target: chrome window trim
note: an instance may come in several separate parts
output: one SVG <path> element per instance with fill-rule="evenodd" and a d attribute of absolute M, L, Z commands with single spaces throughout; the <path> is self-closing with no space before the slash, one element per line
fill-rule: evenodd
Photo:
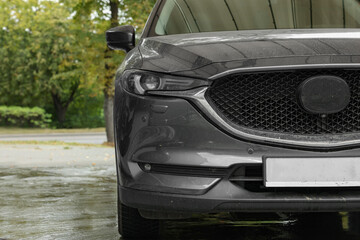
<path fill-rule="evenodd" d="M 224 130 L 232 135 L 252 141 L 260 141 L 274 144 L 274 143 L 292 146 L 323 148 L 331 148 L 348 146 L 360 144 L 360 134 L 352 134 L 353 139 L 344 141 L 331 139 L 333 141 L 314 141 L 292 140 L 282 138 L 270 137 L 265 135 L 272 135 L 269 133 L 254 130 L 254 132 L 261 132 L 262 136 L 245 132 L 238 129 L 232 126 L 221 117 L 213 108 L 206 99 L 205 94 L 209 87 L 207 86 L 185 91 L 152 91 L 147 93 L 150 95 L 177 97 L 188 100 L 196 105 L 201 111 L 203 113 L 217 125 Z M 284 70 L 309 69 L 317 68 L 319 69 L 330 68 L 332 69 L 337 68 L 360 68 L 360 64 L 314 64 L 312 65 L 305 65 L 266 67 L 245 68 L 232 70 L 213 76 L 208 80 L 212 80 L 223 77 L 230 74 L 245 72 L 243 73 L 252 72 Z M 273 134 L 278 136 L 291 135 L 289 134 Z"/>

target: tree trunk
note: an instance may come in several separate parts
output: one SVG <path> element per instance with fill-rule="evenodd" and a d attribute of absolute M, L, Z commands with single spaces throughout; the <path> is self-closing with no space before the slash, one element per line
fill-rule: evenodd
<path fill-rule="evenodd" d="M 113 143 L 114 141 L 114 126 L 113 117 L 114 95 L 114 79 L 116 70 L 116 66 L 111 60 L 113 51 L 107 47 L 104 54 L 105 61 L 104 92 L 104 114 L 106 129 L 107 141 Z M 109 0 L 110 10 L 111 12 L 110 27 L 117 27 L 118 23 L 119 0 Z"/>
<path fill-rule="evenodd" d="M 104 94 L 104 115 L 105 119 L 106 131 L 107 141 L 113 143 L 114 141 L 114 127 L 113 114 L 114 98 L 113 96 L 108 94 L 105 91 Z"/>
<path fill-rule="evenodd" d="M 64 102 L 61 98 L 59 94 L 54 91 L 51 92 L 51 94 L 53 101 L 56 113 L 56 116 L 60 127 L 64 127 L 64 123 L 66 118 L 66 113 L 70 104 L 74 99 L 74 96 L 77 91 L 79 84 L 77 84 L 72 88 L 70 96 Z"/>
<path fill-rule="evenodd" d="M 58 119 L 59 127 L 64 127 L 64 123 L 66 118 L 66 113 L 68 108 L 68 104 L 63 105 L 60 100 L 60 97 L 58 95 L 54 94 L 52 94 L 53 101 L 55 109 L 56 115 L 57 121 Z"/>
<path fill-rule="evenodd" d="M 61 108 L 56 108 L 56 113 L 57 119 L 59 123 L 60 127 L 64 127 L 64 123 L 66 118 L 67 107 L 59 107 Z"/>

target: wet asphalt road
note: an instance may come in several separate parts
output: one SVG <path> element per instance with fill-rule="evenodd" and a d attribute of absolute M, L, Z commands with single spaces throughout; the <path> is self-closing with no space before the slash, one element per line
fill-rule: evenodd
<path fill-rule="evenodd" d="M 0 141 L 30 141 L 28 140 L 35 141 L 60 141 L 70 143 L 77 142 L 75 143 L 96 144 L 101 144 L 107 141 L 105 132 L 100 132 L 98 133 L 58 133 L 36 134 L 16 134 L 0 135 Z"/>
<path fill-rule="evenodd" d="M 67 150 L 59 146 L 0 146 L 0 238 L 11 239 L 55 239 L 59 240 L 80 239 L 121 239 L 117 232 L 116 209 L 116 175 L 111 148 L 95 148 L 75 147 Z M 167 221 L 162 224 L 161 239 L 182 240 L 253 240 L 318 239 L 351 240 L 360 239 L 360 236 L 352 235 L 342 229 L 342 225 L 346 225 L 346 221 L 342 224 L 335 215 L 315 215 L 282 221 L 278 219 L 262 219 L 265 221 L 235 221 L 226 213 L 214 215 L 198 215 L 189 220 L 173 221 Z M 22 155 L 23 161 L 28 165 L 18 164 L 13 159 L 12 164 L 4 160 L 5 153 L 9 157 L 18 153 Z M 55 160 L 52 154 L 57 151 L 64 151 L 67 159 L 73 153 L 74 162 L 64 158 Z M 33 160 L 41 152 L 44 166 Z M 260 220 L 262 216 L 256 219 Z"/>

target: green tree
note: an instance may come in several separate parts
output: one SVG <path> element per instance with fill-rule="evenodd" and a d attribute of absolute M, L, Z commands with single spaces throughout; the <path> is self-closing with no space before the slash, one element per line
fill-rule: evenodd
<path fill-rule="evenodd" d="M 56 9 L 53 2 L 43 2 L 42 7 L 49 10 L 36 15 L 34 22 L 36 27 L 31 28 L 34 39 L 31 44 L 31 50 L 37 55 L 32 60 L 37 67 L 35 78 L 43 84 L 43 89 L 51 94 L 56 113 L 57 119 L 61 126 L 64 123 L 66 114 L 69 104 L 73 101 L 80 84 L 80 80 L 82 76 L 81 65 L 81 48 L 75 36 L 73 26 L 70 20 L 65 20 L 64 17 L 69 15 L 65 8 L 58 6 Z"/>
<path fill-rule="evenodd" d="M 85 58 L 93 64 L 92 70 L 88 72 L 92 78 L 98 79 L 101 84 L 104 95 L 104 114 L 106 126 L 107 138 L 109 142 L 114 142 L 113 123 L 114 85 L 114 78 L 117 67 L 120 65 L 125 55 L 123 52 L 110 50 L 106 45 L 105 38 L 105 31 L 120 24 L 130 24 L 134 26 L 138 32 L 141 32 L 144 26 L 154 4 L 155 0 L 95 0 L 79 0 L 72 6 L 76 13 L 75 21 L 83 25 L 83 29 L 87 29 L 88 35 L 92 39 L 92 43 L 88 52 L 91 55 Z M 71 5 L 73 2 L 66 1 L 66 3 Z"/>
<path fill-rule="evenodd" d="M 41 102 L 48 102 L 52 100 L 58 122 L 62 126 L 65 120 L 66 113 L 69 106 L 73 100 L 82 82 L 85 78 L 83 73 L 84 67 L 82 63 L 82 55 L 83 51 L 80 43 L 77 39 L 77 34 L 80 30 L 78 25 L 74 25 L 70 17 L 71 11 L 64 4 L 53 1 L 27 0 L 29 1 L 15 0 L 0 0 L 1 15 L 0 22 L 1 31 L 0 38 L 3 43 L 0 52 L 0 56 L 1 102 L 10 105 L 41 105 Z"/>
<path fill-rule="evenodd" d="M 66 114 L 71 103 L 85 93 L 97 96 L 104 96 L 104 113 L 107 129 L 108 141 L 113 142 L 113 119 L 112 114 L 114 94 L 114 76 L 117 68 L 124 58 L 125 52 L 108 50 L 105 40 L 105 31 L 120 24 L 133 24 L 139 34 L 142 30 L 155 0 L 62 0 L 58 1 L 48 0 L 0 0 L 0 103 L 7 105 L 38 106 L 49 108 L 48 103 L 52 101 L 52 108 L 60 125 L 64 125 Z M 71 113 L 77 112 L 72 107 Z M 82 102 L 86 99 L 82 96 Z M 83 103 L 75 106 L 83 106 Z"/>
<path fill-rule="evenodd" d="M 18 17 L 17 13 L 14 9 L 18 4 L 22 4 L 24 8 L 23 18 L 28 15 L 26 7 L 27 4 L 16 1 L 13 2 L 1 0 L 0 3 L 0 101 L 2 104 L 13 105 L 26 105 L 34 103 L 36 100 L 40 100 L 42 97 L 39 90 L 39 86 L 33 83 L 34 78 L 35 66 L 30 65 L 28 60 L 32 58 L 32 54 L 29 50 L 29 45 L 32 40 L 32 35 L 29 30 Z M 30 21 L 32 20 L 26 17 L 26 21 Z"/>

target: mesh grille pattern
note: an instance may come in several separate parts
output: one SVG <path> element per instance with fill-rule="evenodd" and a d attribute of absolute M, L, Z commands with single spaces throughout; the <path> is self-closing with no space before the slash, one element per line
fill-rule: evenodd
<path fill-rule="evenodd" d="M 238 126 L 264 131 L 284 133 L 313 135 L 328 134 L 339 134 L 360 132 L 360 70 L 301 70 L 303 71 L 256 73 L 238 74 L 228 76 L 216 81 L 207 93 L 207 98 L 210 103 L 223 118 Z M 320 75 L 330 75 L 337 76 L 344 79 L 349 85 L 351 92 L 351 98 L 350 103 L 345 110 L 325 117 L 306 113 L 297 103 L 296 92 L 299 85 L 308 78 Z"/>

